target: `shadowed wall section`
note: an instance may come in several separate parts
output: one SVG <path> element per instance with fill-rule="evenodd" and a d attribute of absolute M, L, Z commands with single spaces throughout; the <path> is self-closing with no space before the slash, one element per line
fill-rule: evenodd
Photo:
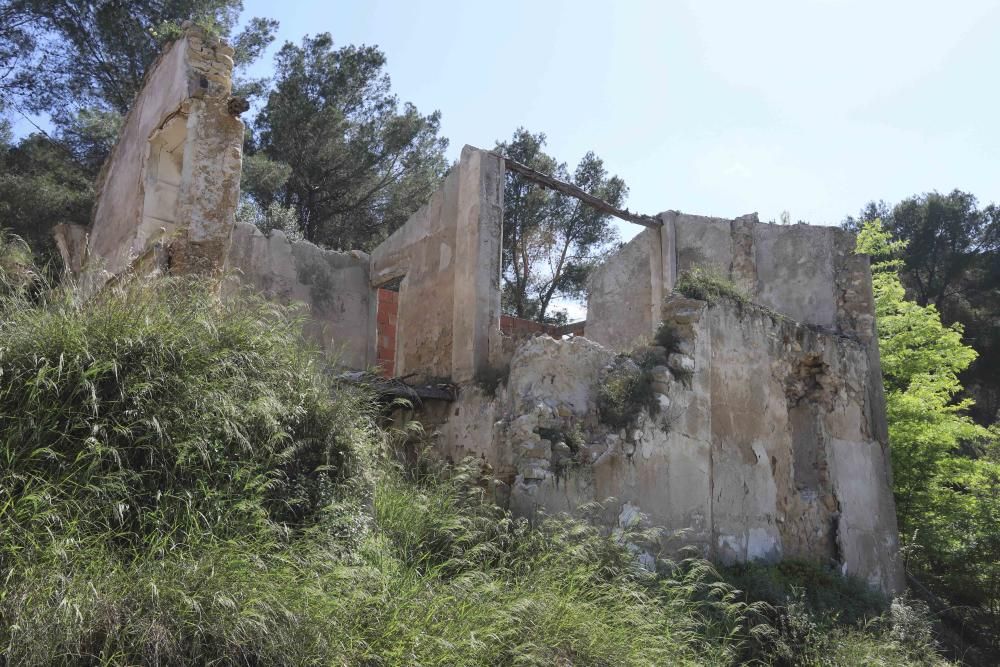
<path fill-rule="evenodd" d="M 450 172 L 440 190 L 399 229 L 373 251 L 371 257 L 371 279 L 373 288 L 400 278 L 396 335 L 395 370 L 397 375 L 415 374 L 423 378 L 447 378 L 457 382 L 471 381 L 500 355 L 500 258 L 503 167 L 499 158 L 487 152 L 465 146 L 459 162 Z"/>

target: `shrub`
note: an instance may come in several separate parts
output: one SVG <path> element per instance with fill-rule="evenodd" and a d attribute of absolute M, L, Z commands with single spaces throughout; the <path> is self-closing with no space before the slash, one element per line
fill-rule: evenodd
<path fill-rule="evenodd" d="M 654 335 L 654 345 L 664 348 L 666 354 L 676 353 L 680 352 L 682 337 L 675 325 L 670 322 L 664 321 L 658 327 Z"/>
<path fill-rule="evenodd" d="M 663 323 L 656 332 L 653 346 L 640 346 L 627 355 L 619 355 L 603 375 L 597 398 L 600 421 L 615 428 L 627 427 L 634 422 L 644 409 L 651 417 L 660 414 L 661 407 L 653 387 L 655 366 L 668 366 L 668 356 L 680 349 L 680 336 L 669 323 Z M 676 379 L 689 386 L 694 373 L 673 369 L 672 373 Z"/>
<path fill-rule="evenodd" d="M 770 632 L 758 632 L 746 646 L 745 660 L 754 659 L 776 665 L 812 665 L 877 664 L 885 665 L 946 664 L 939 655 L 931 631 L 932 623 L 926 607 L 901 598 L 891 602 L 855 578 L 841 576 L 829 568 L 810 562 L 790 560 L 773 565 L 751 563 L 730 567 L 723 573 L 730 584 L 743 591 L 741 598 L 746 602 L 764 602 L 765 615 L 757 621 L 769 628 Z"/>
<path fill-rule="evenodd" d="M 65 539 L 75 539 L 85 533 L 110 535 L 121 548 L 167 551 L 202 534 L 228 537 L 255 530 L 265 521 L 300 527 L 312 522 L 358 468 L 362 449 L 371 439 L 366 399 L 348 387 L 333 387 L 323 379 L 313 355 L 299 346 L 299 326 L 281 309 L 250 295 L 222 302 L 203 283 L 187 280 L 160 280 L 148 285 L 133 283 L 108 290 L 86 303 L 56 296 L 36 305 L 8 303 L 0 327 L 0 541 L 0 564 L 15 556 L 28 542 L 37 547 L 55 531 Z"/>
<path fill-rule="evenodd" d="M 787 560 L 777 564 L 748 563 L 731 567 L 726 570 L 727 579 L 743 591 L 749 599 L 763 601 L 775 607 L 782 607 L 801 593 L 803 603 L 810 609 L 822 614 L 837 613 L 844 622 L 854 624 L 879 616 L 887 607 L 888 601 L 860 580 L 842 576 L 829 568 L 813 562 L 796 560 Z"/>
<path fill-rule="evenodd" d="M 35 265 L 31 249 L 20 237 L 6 232 L 0 227 L 0 299 L 21 298 L 40 288 L 43 282 L 42 274 Z"/>
<path fill-rule="evenodd" d="M 691 269 L 683 272 L 679 275 L 674 289 L 686 297 L 714 303 L 723 298 L 727 298 L 742 304 L 749 303 L 749 296 L 737 287 L 733 282 L 724 276 L 713 267 L 694 267 Z"/>
<path fill-rule="evenodd" d="M 597 404 L 600 421 L 614 428 L 623 428 L 632 424 L 644 409 L 655 415 L 659 408 L 652 388 L 652 379 L 648 368 L 644 368 L 626 355 L 622 355 L 615 359 L 614 364 L 604 374 L 598 391 Z"/>

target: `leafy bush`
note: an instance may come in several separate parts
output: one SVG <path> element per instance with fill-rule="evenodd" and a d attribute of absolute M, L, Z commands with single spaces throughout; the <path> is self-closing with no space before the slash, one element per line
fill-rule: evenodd
<path fill-rule="evenodd" d="M 682 337 L 674 324 L 664 321 L 658 327 L 654 335 L 654 342 L 656 346 L 662 347 L 667 355 L 674 353 L 680 352 Z"/>
<path fill-rule="evenodd" d="M 842 621 L 853 625 L 880 615 L 887 607 L 887 600 L 858 579 L 845 577 L 828 568 L 812 562 L 795 560 L 787 560 L 774 565 L 751 563 L 734 566 L 726 570 L 727 579 L 746 593 L 749 599 L 764 601 L 775 607 L 783 606 L 800 591 L 804 594 L 804 602 L 810 609 L 823 614 L 837 613 Z"/>
<path fill-rule="evenodd" d="M 613 366 L 604 373 L 597 397 L 597 406 L 601 422 L 616 428 L 624 428 L 632 424 L 644 409 L 653 414 L 660 408 L 652 389 L 652 379 L 648 369 L 641 366 L 625 354 L 615 359 Z"/>
<path fill-rule="evenodd" d="M 334 401 L 312 355 L 299 346 L 299 326 L 280 309 L 252 295 L 221 302 L 207 286 L 195 281 L 163 280 L 149 285 L 127 284 L 82 304 L 68 298 L 53 298 L 38 305 L 7 309 L 0 325 L 0 439 L 4 464 L 0 479 L 1 528 L 6 536 L 44 533 L 43 526 L 64 526 L 75 531 L 112 531 L 116 542 L 132 547 L 154 539 L 163 552 L 205 530 L 252 525 L 268 520 L 298 525 L 312 520 L 356 468 L 366 413 L 356 393 L 340 387 Z"/>
<path fill-rule="evenodd" d="M 0 299 L 22 298 L 32 291 L 40 288 L 44 282 L 41 273 L 35 265 L 31 249 L 20 237 L 6 232 L 0 228 Z"/>
<path fill-rule="evenodd" d="M 926 606 L 900 597 L 890 602 L 857 579 L 842 576 L 831 569 L 812 562 L 789 560 L 773 565 L 750 563 L 727 568 L 723 574 L 729 583 L 742 591 L 743 601 L 764 603 L 765 615 L 756 620 L 769 630 L 756 633 L 747 644 L 744 659 L 754 659 L 776 665 L 882 665 L 947 664 L 939 655 L 932 631 L 933 623 Z"/>
<path fill-rule="evenodd" d="M 733 282 L 724 276 L 713 267 L 693 267 L 692 269 L 682 272 L 678 277 L 674 289 L 686 297 L 713 303 L 724 297 L 740 303 L 749 303 L 749 296 L 737 287 Z"/>
<path fill-rule="evenodd" d="M 601 422 L 616 428 L 626 427 L 633 423 L 643 410 L 653 417 L 660 413 L 661 407 L 654 390 L 654 367 L 668 365 L 668 355 L 680 351 L 681 337 L 670 323 L 664 322 L 657 329 L 652 346 L 639 346 L 626 355 L 619 355 L 603 375 L 597 398 L 597 404 Z M 689 385 L 693 374 L 676 368 L 671 371 L 675 379 Z"/>

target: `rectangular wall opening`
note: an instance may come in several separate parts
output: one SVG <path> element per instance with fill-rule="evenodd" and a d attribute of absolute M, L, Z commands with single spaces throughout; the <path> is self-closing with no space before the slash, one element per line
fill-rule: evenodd
<path fill-rule="evenodd" d="M 376 288 L 376 365 L 380 370 L 380 374 L 388 378 L 396 376 L 397 336 L 400 287 L 404 277 L 400 276 Z"/>
<path fill-rule="evenodd" d="M 504 213 L 502 255 L 502 310 L 508 317 L 500 322 L 503 333 L 545 333 L 559 337 L 566 335 L 585 335 L 590 300 L 589 274 L 622 246 L 611 217 L 658 230 L 662 227 L 662 220 L 619 208 L 625 185 L 617 178 L 607 174 L 600 163 L 582 161 L 574 174 L 570 175 L 563 165 L 548 165 L 554 174 L 545 173 L 505 156 Z M 657 277 L 663 271 L 657 263 Z"/>
<path fill-rule="evenodd" d="M 581 200 L 553 189 L 516 170 L 506 169 L 504 184 L 504 214 L 501 263 L 502 273 L 500 330 L 506 337 L 519 338 L 547 335 L 557 339 L 571 335 L 585 335 L 587 300 L 585 280 L 586 266 L 593 263 L 593 258 L 583 257 L 584 248 L 579 242 L 578 226 L 585 206 L 588 213 L 600 214 Z"/>

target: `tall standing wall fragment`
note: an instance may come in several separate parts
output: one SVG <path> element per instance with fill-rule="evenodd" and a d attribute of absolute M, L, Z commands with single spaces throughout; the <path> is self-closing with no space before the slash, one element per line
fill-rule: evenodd
<path fill-rule="evenodd" d="M 126 117 L 117 142 L 98 179 L 96 202 L 86 244 L 70 241 L 79 235 L 64 229 L 57 230 L 57 240 L 67 267 L 78 267 L 93 288 L 127 271 L 165 270 L 174 273 L 215 273 L 222 268 L 230 239 L 238 200 L 244 126 L 237 116 L 244 106 L 231 98 L 232 47 L 190 25 L 182 36 L 166 49 L 148 71 L 143 87 Z"/>
<path fill-rule="evenodd" d="M 500 287 L 500 264 L 502 216 L 503 168 L 499 157 L 466 145 L 459 161 L 427 203 L 371 253 L 371 278 L 373 286 L 400 280 L 395 360 L 397 375 L 411 374 L 427 378 L 446 378 L 459 382 L 470 381 L 489 366 L 499 353 Z"/>

